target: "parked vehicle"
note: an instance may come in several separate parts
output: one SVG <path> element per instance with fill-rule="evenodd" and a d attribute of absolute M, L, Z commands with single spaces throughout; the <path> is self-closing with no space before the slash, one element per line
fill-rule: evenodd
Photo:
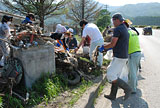
<path fill-rule="evenodd" d="M 144 27 L 143 30 L 142 34 L 145 35 L 152 35 L 152 27 L 148 26 L 149 27 Z"/>

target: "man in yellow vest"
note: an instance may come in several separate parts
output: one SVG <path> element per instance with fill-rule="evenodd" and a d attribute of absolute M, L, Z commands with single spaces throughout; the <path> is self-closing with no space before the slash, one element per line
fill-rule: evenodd
<path fill-rule="evenodd" d="M 137 78 L 137 72 L 138 70 L 141 57 L 141 50 L 139 41 L 139 37 L 136 31 L 132 29 L 129 27 L 132 23 L 129 19 L 125 19 L 127 20 L 124 20 L 124 24 L 127 26 L 129 34 L 129 44 L 128 55 L 129 53 L 128 66 L 129 70 L 128 81 L 129 84 L 132 89 L 132 94 L 136 94 L 137 84 L 138 79 Z"/>

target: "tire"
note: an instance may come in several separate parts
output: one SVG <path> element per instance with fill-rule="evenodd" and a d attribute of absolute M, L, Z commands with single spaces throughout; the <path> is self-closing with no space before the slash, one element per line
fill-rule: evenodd
<path fill-rule="evenodd" d="M 69 79 L 69 76 L 65 71 L 64 76 L 65 78 L 68 83 L 68 85 L 74 86 L 75 85 L 79 83 L 80 81 L 80 75 L 76 72 L 71 72 L 70 75 L 72 75 L 73 79 Z"/>
<path fill-rule="evenodd" d="M 15 83 L 16 85 L 19 84 L 22 78 L 24 73 L 24 69 L 21 61 L 17 58 L 9 58 L 6 63 L 4 67 L 5 77 L 8 78 L 10 77 L 15 78 Z"/>

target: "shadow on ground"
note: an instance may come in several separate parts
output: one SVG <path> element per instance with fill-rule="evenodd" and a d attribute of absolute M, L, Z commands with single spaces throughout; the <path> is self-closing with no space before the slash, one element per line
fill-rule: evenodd
<path fill-rule="evenodd" d="M 139 89 L 137 89 L 137 93 L 136 94 L 132 94 L 128 99 L 124 101 L 123 98 L 123 96 L 119 97 L 114 101 L 110 101 L 112 102 L 111 106 L 113 107 L 111 108 L 148 108 L 148 106 L 147 102 L 143 99 L 141 98 L 142 94 L 141 90 Z"/>

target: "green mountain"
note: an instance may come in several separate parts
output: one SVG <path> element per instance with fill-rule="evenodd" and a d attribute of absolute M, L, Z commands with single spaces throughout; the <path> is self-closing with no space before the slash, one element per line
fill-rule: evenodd
<path fill-rule="evenodd" d="M 108 10 L 113 14 L 114 13 L 118 12 L 123 13 L 121 14 L 125 17 L 130 17 L 145 16 L 160 16 L 160 10 L 159 12 L 160 8 L 160 3 L 156 3 L 157 2 L 153 3 L 146 3 L 132 4 L 128 4 L 120 7 L 114 6 L 109 6 Z"/>

